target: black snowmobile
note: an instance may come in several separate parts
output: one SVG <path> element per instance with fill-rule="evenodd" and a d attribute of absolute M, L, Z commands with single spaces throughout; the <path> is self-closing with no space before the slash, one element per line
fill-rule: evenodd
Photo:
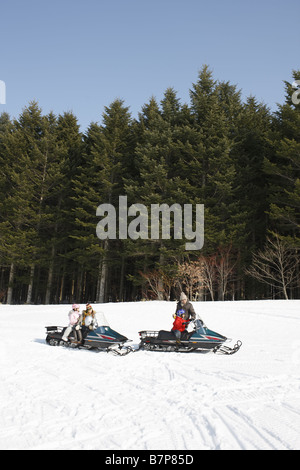
<path fill-rule="evenodd" d="M 155 351 L 160 351 L 193 352 L 197 351 L 202 352 L 211 352 L 227 355 L 235 354 L 240 348 L 243 343 L 239 340 L 232 348 L 224 344 L 230 340 L 224 336 L 209 329 L 205 326 L 200 318 L 196 318 L 195 320 L 189 323 L 194 325 L 193 331 L 188 332 L 186 329 L 182 334 L 179 342 L 172 330 L 168 331 L 163 330 L 157 331 L 140 331 L 139 333 L 141 342 L 140 343 L 140 349 Z"/>
<path fill-rule="evenodd" d="M 101 326 L 97 325 L 93 330 L 83 325 L 81 330 L 82 334 L 82 340 L 81 342 L 77 340 L 75 330 L 73 329 L 68 338 L 68 342 L 62 339 L 65 331 L 67 327 L 51 326 L 46 327 L 47 334 L 46 339 L 47 344 L 54 346 L 61 346 L 75 348 L 81 348 L 91 350 L 96 350 L 110 352 L 114 353 L 116 355 L 125 355 L 134 350 L 131 346 L 124 344 L 131 340 L 126 337 L 113 330 L 109 326 L 103 314 L 101 317 Z"/>

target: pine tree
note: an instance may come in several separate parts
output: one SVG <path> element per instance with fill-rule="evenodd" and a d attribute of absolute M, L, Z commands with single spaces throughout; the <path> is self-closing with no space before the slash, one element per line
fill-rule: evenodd
<path fill-rule="evenodd" d="M 91 294 L 101 303 L 111 295 L 107 288 L 109 267 L 112 263 L 122 262 L 116 253 L 116 242 L 108 240 L 99 240 L 96 236 L 96 227 L 99 220 L 96 216 L 96 209 L 100 204 L 108 203 L 118 207 L 118 198 L 123 192 L 122 178 L 127 169 L 131 167 L 132 145 L 131 119 L 128 108 L 124 104 L 122 100 L 115 100 L 110 106 L 105 108 L 102 125 L 91 124 L 85 140 L 84 160 L 81 169 L 80 178 L 74 178 L 74 206 L 73 213 L 76 218 L 77 232 L 74 236 L 78 243 L 77 247 L 74 251 L 74 255 L 77 259 L 85 278 L 87 270 L 95 288 Z"/>
<path fill-rule="evenodd" d="M 7 261 L 10 265 L 9 283 L 7 297 L 7 303 L 13 302 L 13 288 L 17 267 L 28 268 L 38 253 L 38 231 L 40 212 L 37 208 L 34 200 L 35 194 L 35 183 L 33 168 L 33 161 L 37 159 L 38 147 L 37 143 L 41 138 L 43 126 L 41 112 L 36 103 L 32 103 L 21 115 L 19 121 L 14 121 L 13 129 L 3 135 L 3 144 L 2 163 L 7 179 L 5 204 L 2 200 L 2 220 L 0 227 L 3 243 L 2 247 Z M 28 281 L 30 295 L 30 284 L 32 280 L 32 269 Z"/>
<path fill-rule="evenodd" d="M 189 163 L 190 184 L 193 188 L 195 201 L 205 204 L 205 250 L 209 252 L 220 245 L 227 245 L 230 241 L 230 221 L 236 208 L 233 202 L 234 186 L 236 172 L 231 152 L 232 141 L 231 130 L 231 124 L 225 111 L 224 103 L 220 98 L 221 89 L 212 77 L 212 73 L 205 65 L 199 74 L 198 80 L 190 92 L 192 114 L 194 118 L 194 127 L 198 134 L 193 151 L 192 158 Z"/>
<path fill-rule="evenodd" d="M 45 303 L 49 303 L 52 301 L 61 302 L 66 294 L 65 289 L 70 281 L 76 268 L 72 260 L 68 259 L 67 252 L 72 250 L 70 234 L 72 234 L 74 223 L 72 211 L 73 203 L 72 199 L 73 194 L 72 183 L 73 178 L 77 175 L 78 168 L 81 162 L 82 144 L 82 137 L 76 117 L 72 113 L 68 113 L 58 116 L 55 129 L 56 152 L 58 161 L 56 166 L 57 170 L 55 177 L 53 181 L 54 185 L 49 198 L 49 212 L 52 213 L 52 223 L 48 225 L 45 235 L 46 239 L 45 242 L 48 247 L 48 270 L 46 288 Z M 70 287 L 67 296 L 72 300 L 72 293 Z M 57 288 L 55 288 L 54 280 L 56 282 Z"/>
<path fill-rule="evenodd" d="M 273 123 L 273 131 L 271 140 L 272 150 L 270 157 L 265 159 L 265 171 L 269 177 L 269 181 L 270 189 L 269 193 L 270 211 L 270 229 L 278 233 L 293 246 L 300 247 L 300 108 L 299 104 L 293 103 L 292 96 L 294 92 L 292 87 L 289 83 L 285 82 L 286 96 L 285 103 L 278 108 Z M 293 71 L 293 77 L 295 80 L 300 79 L 300 71 Z"/>
<path fill-rule="evenodd" d="M 164 285 L 177 265 L 176 260 L 180 259 L 184 251 L 185 239 L 173 239 L 173 219 L 172 212 L 170 212 L 170 232 L 163 235 L 161 227 L 158 240 L 152 237 L 151 226 L 151 206 L 166 204 L 170 208 L 175 204 L 182 205 L 189 202 L 186 189 L 187 181 L 186 176 L 181 173 L 180 168 L 182 161 L 183 146 L 180 141 L 186 110 L 181 105 L 175 91 L 170 88 L 165 91 L 160 108 L 154 97 L 143 107 L 139 119 L 140 137 L 136 147 L 135 156 L 138 173 L 137 181 L 127 178 L 125 188 L 131 204 L 140 203 L 146 206 L 148 214 L 148 230 L 145 238 L 127 242 L 127 246 L 136 267 L 132 277 L 135 283 L 143 282 L 145 278 L 145 272 L 156 269 L 160 276 L 158 289 L 160 298 L 168 297 L 169 287 L 164 289 Z M 144 273 L 141 280 L 139 276 L 140 271 Z"/>
<path fill-rule="evenodd" d="M 245 229 L 246 236 L 245 241 L 250 249 L 261 247 L 265 239 L 266 224 L 267 196 L 267 183 L 263 168 L 264 159 L 268 155 L 269 149 L 270 113 L 266 106 L 258 103 L 254 97 L 249 97 L 237 121 L 237 128 L 238 134 L 234 151 L 235 164 L 237 169 L 238 177 L 238 186 L 236 194 L 245 217 L 246 224 Z"/>
<path fill-rule="evenodd" d="M 3 148 L 2 157 L 7 181 L 6 198 L 3 203 L 2 220 L 0 228 L 6 260 L 10 265 L 9 285 L 7 299 L 8 303 L 18 300 L 13 294 L 13 285 L 15 277 L 19 277 L 19 291 L 21 291 L 21 284 L 25 282 L 27 286 L 26 302 L 39 301 L 50 300 L 50 295 L 53 271 L 53 266 L 56 250 L 58 224 L 62 219 L 60 214 L 62 203 L 62 192 L 65 181 L 64 175 L 66 154 L 64 148 L 58 143 L 57 130 L 57 120 L 53 113 L 43 117 L 42 112 L 37 103 L 33 102 L 23 111 L 18 120 L 14 121 L 13 128 L 3 136 Z M 48 270 L 48 281 L 45 279 Z"/>

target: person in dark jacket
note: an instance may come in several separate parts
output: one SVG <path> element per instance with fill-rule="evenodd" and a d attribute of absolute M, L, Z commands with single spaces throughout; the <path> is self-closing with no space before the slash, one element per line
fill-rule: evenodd
<path fill-rule="evenodd" d="M 178 302 L 174 316 L 175 321 L 174 321 L 172 330 L 175 335 L 177 339 L 178 343 L 180 343 L 181 336 L 183 332 L 184 332 L 188 325 L 191 320 L 195 320 L 196 316 L 193 306 L 189 301 L 185 293 L 182 292 L 180 296 L 180 301 Z"/>

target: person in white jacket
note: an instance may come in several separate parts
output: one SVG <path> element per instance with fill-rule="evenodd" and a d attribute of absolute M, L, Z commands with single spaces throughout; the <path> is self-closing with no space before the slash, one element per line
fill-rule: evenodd
<path fill-rule="evenodd" d="M 77 323 L 79 319 L 80 315 L 80 306 L 77 304 L 73 304 L 72 306 L 72 310 L 70 311 L 68 315 L 69 317 L 69 324 L 64 333 L 62 340 L 66 342 L 68 341 L 68 338 L 73 328 Z"/>

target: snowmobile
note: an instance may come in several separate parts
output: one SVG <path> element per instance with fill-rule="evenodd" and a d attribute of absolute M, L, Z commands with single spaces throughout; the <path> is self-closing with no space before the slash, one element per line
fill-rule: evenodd
<path fill-rule="evenodd" d="M 111 329 L 103 314 L 101 314 L 101 322 L 96 324 L 91 330 L 86 321 L 86 326 L 82 326 L 81 333 L 82 331 L 82 341 L 77 341 L 76 333 L 74 327 L 70 334 L 67 341 L 62 340 L 66 327 L 54 326 L 47 326 L 46 329 L 47 336 L 46 337 L 46 343 L 52 346 L 61 346 L 73 348 L 111 352 L 116 355 L 125 355 L 135 350 L 131 346 L 124 344 L 131 340 Z"/>
<path fill-rule="evenodd" d="M 189 323 L 194 327 L 192 331 L 185 330 L 182 334 L 180 340 L 177 339 L 173 331 L 167 331 L 163 330 L 157 331 L 140 331 L 139 333 L 141 341 L 139 347 L 141 349 L 153 351 L 165 351 L 188 352 L 193 352 L 197 351 L 202 352 L 211 352 L 220 354 L 229 355 L 236 353 L 241 348 L 242 343 L 239 339 L 233 347 L 223 344 L 231 340 L 222 335 L 211 330 L 206 327 L 200 318 L 197 318 Z"/>

